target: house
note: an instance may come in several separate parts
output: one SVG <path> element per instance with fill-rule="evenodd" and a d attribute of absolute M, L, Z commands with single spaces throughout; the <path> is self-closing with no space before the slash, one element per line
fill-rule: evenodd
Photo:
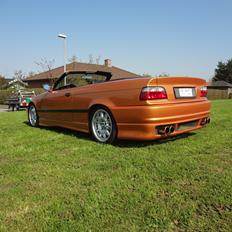
<path fill-rule="evenodd" d="M 15 78 L 17 79 L 8 79 L 8 83 L 4 86 L 6 89 L 11 89 L 18 90 L 27 88 L 28 84 L 23 81 L 24 80 L 19 79 Z"/>
<path fill-rule="evenodd" d="M 67 64 L 66 69 L 68 71 L 89 71 L 93 72 L 100 71 L 110 72 L 112 74 L 112 78 L 110 79 L 116 79 L 128 77 L 140 77 L 139 75 L 122 69 L 114 66 L 112 66 L 112 62 L 110 59 L 106 59 L 103 65 L 74 62 Z M 63 73 L 63 66 L 44 72 L 34 75 L 25 79 L 24 82 L 28 83 L 28 87 L 31 88 L 42 88 L 44 84 L 47 84 L 52 85 Z"/>
<path fill-rule="evenodd" d="M 208 88 L 209 88 L 213 89 L 211 88 L 218 89 L 225 89 L 232 88 L 232 84 L 229 83 L 225 81 L 213 81 L 215 82 L 210 82 L 208 86 Z"/>
<path fill-rule="evenodd" d="M 7 84 L 15 79 L 9 78 L 5 78 L 5 79 L 7 83 Z"/>
<path fill-rule="evenodd" d="M 207 86 L 208 90 L 208 97 L 211 99 L 221 99 L 232 98 L 232 84 L 229 83 L 225 81 L 216 81 L 214 82 L 209 82 Z"/>

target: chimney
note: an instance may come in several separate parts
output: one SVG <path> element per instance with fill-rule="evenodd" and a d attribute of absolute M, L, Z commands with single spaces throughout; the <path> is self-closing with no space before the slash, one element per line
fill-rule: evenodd
<path fill-rule="evenodd" d="M 112 67 L 112 63 L 111 59 L 105 59 L 104 62 L 105 66 L 108 67 Z"/>

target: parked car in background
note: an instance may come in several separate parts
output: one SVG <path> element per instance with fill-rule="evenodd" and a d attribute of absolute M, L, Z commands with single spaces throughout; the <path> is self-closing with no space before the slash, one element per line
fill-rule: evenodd
<path fill-rule="evenodd" d="M 8 104 L 8 109 L 11 109 L 12 111 L 17 110 L 24 109 L 22 108 L 27 108 L 29 104 L 31 101 L 32 97 L 36 96 L 34 91 L 25 91 L 20 90 L 10 96 L 6 101 L 7 106 Z"/>
<path fill-rule="evenodd" d="M 41 125 L 46 126 L 58 126 L 91 133 L 94 140 L 103 143 L 112 143 L 117 139 L 150 140 L 168 137 L 199 129 L 209 123 L 210 103 L 207 99 L 207 94 L 206 81 L 199 78 L 184 77 L 140 78 L 127 78 L 115 80 L 111 80 L 111 74 L 104 72 L 76 72 L 74 71 L 65 73 L 58 79 L 52 88 L 45 87 L 48 91 L 33 98 L 28 107 L 28 119 L 31 126 L 34 127 Z"/>

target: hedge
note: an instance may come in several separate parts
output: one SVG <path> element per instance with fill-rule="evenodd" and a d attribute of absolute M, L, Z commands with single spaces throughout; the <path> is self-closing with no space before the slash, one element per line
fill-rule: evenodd
<path fill-rule="evenodd" d="M 10 89 L 8 90 L 0 90 L 0 104 L 4 104 L 7 98 L 8 98 L 16 92 L 14 90 L 10 90 Z M 31 89 L 27 88 L 29 89 L 25 89 L 25 91 L 34 91 L 36 95 L 44 92 L 44 89 L 40 88 Z"/>

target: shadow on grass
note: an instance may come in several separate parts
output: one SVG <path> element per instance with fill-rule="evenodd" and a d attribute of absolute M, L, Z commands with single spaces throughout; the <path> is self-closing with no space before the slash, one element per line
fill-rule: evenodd
<path fill-rule="evenodd" d="M 87 133 L 85 133 L 69 129 L 60 127 L 52 127 L 39 126 L 38 128 L 42 130 L 52 131 L 55 132 L 63 134 L 63 135 L 74 136 L 81 139 L 87 140 L 91 140 L 90 135 Z M 24 121 L 24 125 L 25 123 L 27 126 L 31 126 L 30 125 L 28 121 Z"/>
<path fill-rule="evenodd" d="M 118 147 L 132 148 L 135 147 L 144 147 L 158 144 L 162 144 L 170 142 L 173 142 L 177 140 L 187 138 L 194 135 L 196 133 L 192 132 L 188 132 L 183 134 L 170 137 L 163 138 L 156 140 L 146 141 L 142 141 L 136 140 L 138 141 L 132 140 L 117 140 L 113 145 L 113 146 Z M 74 130 L 58 127 L 46 127 L 40 126 L 39 129 L 43 130 L 52 131 L 63 134 L 63 135 L 74 136 L 80 139 L 91 141 L 91 136 L 87 133 L 79 132 Z M 30 126 L 27 120 L 23 123 L 26 124 L 28 126 Z"/>
<path fill-rule="evenodd" d="M 147 141 L 142 141 L 124 140 L 119 140 L 115 145 L 115 146 L 120 147 L 124 147 L 128 148 L 133 147 L 144 147 L 154 145 L 164 144 L 169 142 L 173 142 L 177 140 L 187 138 L 192 136 L 196 133 L 192 132 L 188 132 L 183 134 L 170 137 L 163 138 L 155 140 Z"/>

